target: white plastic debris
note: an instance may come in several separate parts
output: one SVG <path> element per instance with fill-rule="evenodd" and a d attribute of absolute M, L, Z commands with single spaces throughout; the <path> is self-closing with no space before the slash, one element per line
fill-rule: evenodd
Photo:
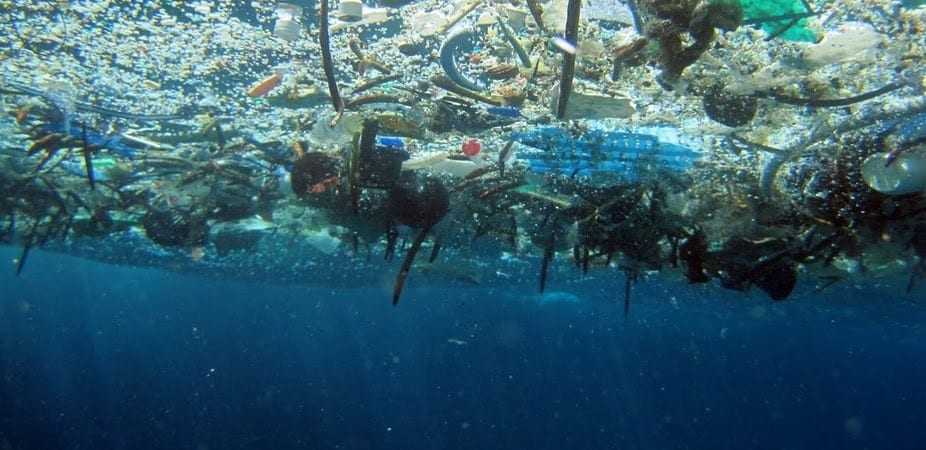
<path fill-rule="evenodd" d="M 888 166 L 888 153 L 877 153 L 870 156 L 862 163 L 862 176 L 866 183 L 873 189 L 886 195 L 902 195 L 926 191 L 926 157 L 921 153 L 905 153 L 900 155 Z"/>
<path fill-rule="evenodd" d="M 595 119 L 618 118 L 627 118 L 633 115 L 635 110 L 630 99 L 622 97 L 615 97 L 589 92 L 584 92 L 580 85 L 575 85 L 569 97 L 564 118 L 568 120 L 575 119 Z M 555 111 L 558 103 L 559 85 L 555 84 L 551 91 L 551 110 Z"/>
<path fill-rule="evenodd" d="M 877 56 L 875 52 L 879 46 L 885 41 L 885 37 L 876 31 L 869 25 L 857 22 L 846 22 L 835 30 L 829 31 L 819 43 L 813 44 L 804 49 L 802 56 L 805 62 L 815 67 L 852 61 L 866 61 Z"/>
<path fill-rule="evenodd" d="M 276 20 L 274 24 L 274 28 L 273 35 L 288 42 L 295 42 L 299 37 L 302 30 L 302 25 L 299 20 L 302 14 L 302 8 L 296 5 L 284 2 L 280 2 L 276 9 Z"/>
<path fill-rule="evenodd" d="M 362 129 L 362 115 L 355 113 L 344 113 L 341 118 L 337 121 L 333 127 L 331 125 L 334 114 L 321 114 L 309 133 L 308 140 L 310 144 L 326 149 L 335 149 L 342 146 L 350 145 L 356 132 L 357 133 Z"/>
<path fill-rule="evenodd" d="M 444 159 L 435 163 L 431 166 L 431 170 L 458 178 L 463 178 L 483 166 L 473 161 L 467 160 Z"/>
<path fill-rule="evenodd" d="M 359 0 L 341 0 L 338 9 L 338 15 L 340 19 L 353 21 L 362 19 L 363 15 L 363 3 Z"/>
<path fill-rule="evenodd" d="M 432 11 L 428 12 L 420 12 L 414 15 L 411 19 L 411 28 L 421 36 L 426 37 L 436 34 L 438 30 L 446 24 L 446 16 L 439 11 Z"/>

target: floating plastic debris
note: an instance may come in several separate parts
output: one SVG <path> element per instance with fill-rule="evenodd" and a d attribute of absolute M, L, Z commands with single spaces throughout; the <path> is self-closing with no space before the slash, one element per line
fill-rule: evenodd
<path fill-rule="evenodd" d="M 745 23 L 750 24 L 760 25 L 763 30 L 771 35 L 776 35 L 788 40 L 798 41 L 813 42 L 817 40 L 814 32 L 808 27 L 806 18 L 815 14 L 807 8 L 807 2 L 799 0 L 740 0 L 745 16 Z"/>
<path fill-rule="evenodd" d="M 283 77 L 282 73 L 277 72 L 263 79 L 255 84 L 247 92 L 248 97 L 262 97 L 267 95 L 268 93 L 281 84 Z"/>
<path fill-rule="evenodd" d="M 616 97 L 590 92 L 581 85 L 576 85 L 570 94 L 564 113 L 563 119 L 589 119 L 626 118 L 632 116 L 635 110 L 630 99 L 623 97 Z M 551 90 L 551 110 L 555 111 L 558 105 L 559 95 L 559 88 L 556 84 Z"/>
<path fill-rule="evenodd" d="M 518 158 L 526 162 L 533 173 L 573 176 L 607 175 L 627 180 L 638 180 L 643 171 L 664 170 L 680 172 L 690 169 L 700 157 L 699 153 L 681 145 L 670 143 L 660 143 L 656 136 L 636 133 L 590 130 L 576 137 L 566 129 L 554 127 L 546 127 L 524 132 L 513 133 L 510 138 L 528 147 L 519 150 Z"/>
<path fill-rule="evenodd" d="M 842 23 L 837 29 L 827 31 L 822 40 L 805 48 L 802 54 L 803 60 L 812 67 L 818 67 L 830 64 L 849 62 L 859 62 L 872 61 L 878 57 L 877 53 L 880 46 L 887 38 L 875 30 L 868 24 L 856 22 Z"/>
<path fill-rule="evenodd" d="M 303 11 L 302 7 L 292 3 L 286 2 L 280 2 L 275 9 L 276 20 L 274 24 L 273 35 L 288 42 L 293 42 L 300 38 L 302 29 L 301 18 Z"/>
<path fill-rule="evenodd" d="M 903 195 L 926 191 L 926 156 L 916 153 L 908 153 L 900 155 L 888 165 L 889 153 L 877 153 L 868 157 L 862 164 L 862 175 L 866 183 L 873 189 L 886 195 Z"/>
<path fill-rule="evenodd" d="M 551 39 L 552 44 L 564 52 L 574 55 L 579 51 L 576 46 L 567 40 L 559 36 L 556 36 Z"/>
<path fill-rule="evenodd" d="M 510 106 L 502 106 L 498 107 L 487 107 L 486 110 L 489 113 L 498 116 L 510 118 L 516 118 L 523 117 L 519 108 Z"/>
<path fill-rule="evenodd" d="M 363 3 L 359 0 L 341 0 L 338 9 L 338 17 L 340 20 L 351 21 L 357 21 L 363 19 Z"/>
<path fill-rule="evenodd" d="M 431 11 L 429 12 L 419 12 L 412 16 L 410 26 L 412 30 L 416 32 L 422 37 L 428 37 L 437 34 L 440 29 L 447 21 L 446 16 L 438 11 Z"/>
<path fill-rule="evenodd" d="M 480 142 L 476 139 L 467 139 L 462 145 L 461 149 L 463 154 L 468 157 L 473 157 L 479 154 L 481 150 L 481 146 Z"/>

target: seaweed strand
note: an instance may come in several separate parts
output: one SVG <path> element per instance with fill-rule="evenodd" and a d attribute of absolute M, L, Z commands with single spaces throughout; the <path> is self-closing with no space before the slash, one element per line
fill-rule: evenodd
<path fill-rule="evenodd" d="M 415 257 L 420 249 L 431 228 L 430 226 L 421 229 L 413 242 L 411 247 L 407 252 L 395 282 L 392 302 L 393 306 L 397 306 L 403 290 L 405 282 L 409 273 Z"/>
<path fill-rule="evenodd" d="M 841 99 L 819 99 L 791 97 L 773 92 L 758 93 L 758 95 L 767 97 L 781 103 L 798 106 L 822 107 L 823 108 L 848 106 L 857 103 L 863 102 L 894 91 L 906 86 L 906 83 L 894 82 L 875 90 L 855 96 Z"/>

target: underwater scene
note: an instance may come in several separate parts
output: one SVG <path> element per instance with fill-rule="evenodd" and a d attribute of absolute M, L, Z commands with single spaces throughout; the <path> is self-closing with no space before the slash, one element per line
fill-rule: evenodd
<path fill-rule="evenodd" d="M 926 0 L 346 0 L 84 1 L 0 0 L 0 449 L 923 449 L 926 444 Z"/>

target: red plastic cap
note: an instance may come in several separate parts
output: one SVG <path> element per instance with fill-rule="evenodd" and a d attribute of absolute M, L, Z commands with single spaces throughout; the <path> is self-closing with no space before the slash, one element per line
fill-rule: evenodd
<path fill-rule="evenodd" d="M 462 150 L 463 154 L 469 157 L 475 156 L 479 154 L 481 150 L 481 145 L 479 141 L 475 139 L 467 139 L 462 145 Z"/>

